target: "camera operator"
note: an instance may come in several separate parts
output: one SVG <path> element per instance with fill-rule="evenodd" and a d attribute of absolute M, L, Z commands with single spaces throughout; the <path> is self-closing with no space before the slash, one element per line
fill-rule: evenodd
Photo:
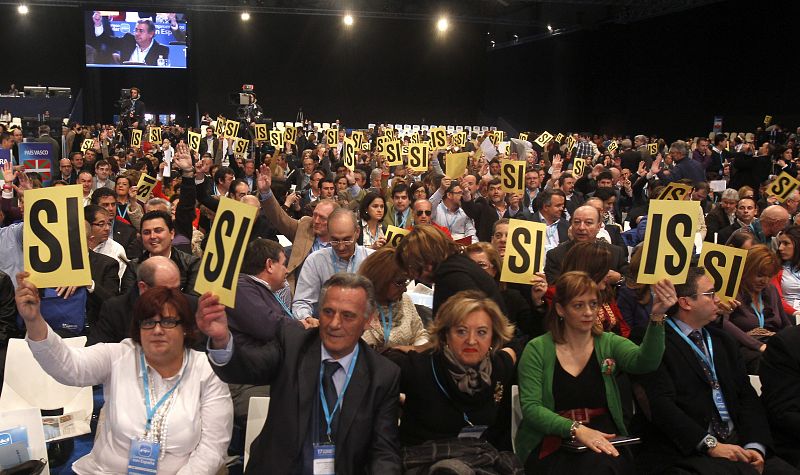
<path fill-rule="evenodd" d="M 124 120 L 124 126 L 136 129 L 144 129 L 144 123 L 145 105 L 140 96 L 140 90 L 136 87 L 132 87 L 130 90 L 130 97 L 123 100 L 121 108 L 122 110 L 121 116 Z"/>

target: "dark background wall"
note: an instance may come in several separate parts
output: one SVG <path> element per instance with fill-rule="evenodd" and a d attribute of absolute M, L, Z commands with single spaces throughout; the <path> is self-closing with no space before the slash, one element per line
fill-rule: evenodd
<path fill-rule="evenodd" d="M 513 74 L 490 74 L 487 79 L 484 106 L 490 117 L 501 116 L 520 128 L 555 131 L 584 130 L 629 133 L 654 133 L 673 138 L 683 135 L 705 134 L 711 131 L 714 115 L 723 115 L 725 131 L 751 131 L 762 122 L 766 114 L 774 116 L 775 120 L 793 127 L 800 125 L 800 97 L 797 93 L 798 80 L 795 72 L 798 42 L 794 24 L 800 9 L 798 2 L 768 2 L 728 1 L 628 25 L 611 25 L 493 52 L 488 55 L 488 70 L 510 68 Z"/>
<path fill-rule="evenodd" d="M 370 122 L 492 124 L 503 118 L 516 129 L 584 130 L 631 133 L 656 133 L 672 137 L 709 132 L 714 115 L 724 115 L 726 130 L 751 130 L 768 114 L 791 127 L 800 121 L 797 81 L 792 72 L 797 48 L 793 22 L 800 10 L 796 2 L 753 2 L 728 1 L 627 25 L 609 25 L 486 53 L 486 26 L 457 24 L 442 38 L 437 37 L 430 22 L 358 19 L 352 31 L 344 30 L 339 17 L 254 14 L 246 24 L 234 13 L 191 12 L 190 20 L 191 50 L 189 70 L 93 69 L 84 67 L 83 11 L 77 8 L 33 7 L 27 16 L 18 16 L 13 6 L 0 6 L 0 43 L 10 45 L 0 75 L 0 89 L 11 83 L 68 86 L 84 92 L 85 119 L 109 121 L 121 88 L 138 85 L 151 113 L 172 113 L 194 119 L 195 111 L 231 114 L 234 108 L 227 104 L 228 94 L 239 90 L 243 83 L 253 83 L 266 115 L 277 120 L 293 119 L 301 106 L 307 118 L 322 121 L 341 119 L 346 125 L 363 126 Z"/>

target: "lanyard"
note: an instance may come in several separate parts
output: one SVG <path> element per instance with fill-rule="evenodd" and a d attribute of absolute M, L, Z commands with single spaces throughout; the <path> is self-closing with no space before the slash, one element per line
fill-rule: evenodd
<path fill-rule="evenodd" d="M 122 219 L 126 219 L 127 214 L 129 205 L 127 203 L 121 206 L 123 206 L 123 212 L 120 212 L 120 204 L 117 204 L 117 215 L 121 217 Z"/>
<path fill-rule="evenodd" d="M 445 223 L 447 227 L 448 231 L 453 232 L 452 228 L 455 224 L 458 218 L 459 214 L 461 210 L 460 208 L 457 208 L 455 212 L 453 214 L 454 216 L 452 222 L 448 219 L 448 215 L 451 214 L 447 206 L 444 206 L 445 216 Z"/>
<path fill-rule="evenodd" d="M 384 344 L 387 345 L 389 344 L 389 337 L 392 329 L 393 323 L 393 315 L 392 304 L 389 304 L 388 309 L 388 318 L 384 314 L 383 310 L 379 308 L 379 313 L 383 330 L 384 338 Z"/>
<path fill-rule="evenodd" d="M 713 380 L 714 387 L 718 387 L 718 380 L 715 369 L 713 357 L 714 356 L 712 342 L 708 333 L 704 328 L 702 332 L 705 337 L 705 341 L 708 352 L 708 356 L 691 340 L 686 336 L 670 318 L 667 318 L 667 322 L 685 342 L 686 341 L 695 352 L 708 367 L 711 373 Z"/>
<path fill-rule="evenodd" d="M 758 319 L 759 324 L 759 328 L 764 328 L 765 322 L 763 302 L 761 294 L 759 292 L 758 301 L 760 311 L 752 302 L 750 305 Z"/>
<path fill-rule="evenodd" d="M 291 311 L 286 305 L 276 292 L 272 292 L 273 295 L 286 313 L 290 318 L 293 318 L 293 315 Z"/>
<path fill-rule="evenodd" d="M 162 396 L 162 398 L 157 402 L 155 406 L 151 407 L 151 403 L 149 393 L 149 378 L 145 363 L 143 350 L 140 354 L 140 363 L 142 374 L 144 389 L 144 398 L 147 416 L 146 427 L 146 431 L 149 432 L 151 428 L 152 419 L 157 411 L 173 393 L 180 383 L 185 373 L 182 373 L 180 377 L 174 386 Z"/>
<path fill-rule="evenodd" d="M 396 223 L 397 227 L 401 228 L 405 228 L 405 227 L 410 210 L 410 208 L 406 208 L 405 212 L 401 212 L 403 217 L 402 216 L 402 221 Z"/>
<path fill-rule="evenodd" d="M 442 392 L 451 402 L 455 407 L 455 400 L 454 402 L 447 391 L 441 383 L 438 377 L 434 364 L 433 357 L 431 357 L 431 367 L 432 371 L 435 381 L 439 388 Z M 475 426 L 469 419 L 466 413 L 462 409 L 463 420 L 470 426 Z"/>
<path fill-rule="evenodd" d="M 350 260 L 345 266 L 344 272 L 355 272 L 355 265 L 357 260 L 357 256 L 356 256 L 358 249 L 356 248 L 353 255 Z M 337 263 L 338 257 L 333 247 L 330 247 L 331 253 L 332 265 L 335 274 L 341 272 L 338 267 Z"/>
<path fill-rule="evenodd" d="M 334 416 L 339 407 L 341 406 L 343 397 L 346 391 L 352 376 L 359 352 L 360 346 L 356 345 L 354 354 L 347 371 L 347 374 L 344 385 L 337 398 L 336 403 L 332 411 L 329 408 L 322 386 L 323 371 L 324 365 L 320 364 L 319 382 L 320 380 L 319 390 L 320 400 L 322 404 L 324 415 L 326 421 L 327 435 L 330 438 L 332 432 L 331 428 L 331 424 Z"/>

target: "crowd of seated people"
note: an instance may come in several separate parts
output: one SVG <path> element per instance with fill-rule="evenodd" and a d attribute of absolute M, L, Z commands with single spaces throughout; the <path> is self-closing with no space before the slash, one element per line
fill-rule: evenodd
<path fill-rule="evenodd" d="M 780 198 L 767 192 L 770 181 L 783 172 L 798 177 L 798 137 L 768 128 L 747 136 L 721 134 L 667 142 L 660 137 L 566 134 L 542 147 L 507 137 L 495 144 L 492 132 L 469 132 L 463 144 L 448 134 L 446 146 L 431 149 L 426 171 L 414 169 L 403 151 L 403 164 L 390 166 L 378 143 L 391 127 L 361 128 L 366 146 L 357 150 L 352 169 L 343 160 L 352 129 L 329 134 L 308 123 L 297 129 L 297 139 L 277 145 L 256 140 L 245 154 L 236 154 L 233 140 L 206 123 L 200 129 L 162 125 L 162 142 L 129 149 L 112 125 L 69 124 L 55 140 L 44 125 L 35 140 L 53 141 L 59 168 L 46 176 L 17 162 L 23 131 L 0 124 L 0 145 L 12 158 L 3 165 L 0 234 L 0 362 L 5 366 L 9 338 L 24 338 L 43 370 L 65 385 L 103 387 L 106 423 L 98 429 L 91 451 L 73 465 L 74 473 L 125 473 L 133 446 L 156 447 L 157 473 L 218 473 L 241 444 L 251 396 L 270 396 L 269 416 L 250 447 L 246 474 L 378 473 L 800 474 L 800 328 L 800 236 L 798 188 Z M 711 273 L 692 260 L 685 282 L 638 283 L 651 202 L 670 184 L 689 187 L 684 199 L 698 203 L 697 241 L 746 251 L 738 295 L 720 302 Z M 25 194 L 32 189 L 80 185 L 92 285 L 37 289 L 24 266 Z M 202 257 L 223 196 L 257 209 L 237 280 L 235 308 L 225 307 L 216 294 L 196 292 Z M 514 219 L 541 223 L 546 228 L 543 267 L 523 284 L 504 278 Z M 525 161 L 523 193 L 505 191 L 500 163 L 505 159 Z M 447 176 L 450 152 L 468 152 L 466 168 L 459 176 Z M 430 139 L 428 131 L 394 131 L 403 146 Z M 157 181 L 144 200 L 137 185 L 144 173 Z M 69 347 L 62 338 L 87 336 L 86 348 Z M 202 134 L 197 152 L 189 148 L 189 131 Z M 752 387 L 748 376 L 761 376 L 761 395 Z M 586 161 L 580 174 L 572 170 L 576 158 Z"/>

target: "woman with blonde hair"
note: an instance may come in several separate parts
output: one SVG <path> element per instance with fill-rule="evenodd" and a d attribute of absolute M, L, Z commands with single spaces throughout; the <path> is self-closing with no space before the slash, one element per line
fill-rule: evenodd
<path fill-rule="evenodd" d="M 514 329 L 495 302 L 479 291 L 471 290 L 456 293 L 442 305 L 431 329 L 431 340 L 428 350 L 422 352 L 389 350 L 385 355 L 401 367 L 400 392 L 406 394 L 399 431 L 401 446 L 435 446 L 437 441 L 447 440 L 451 443 L 461 437 L 473 437 L 488 441 L 496 448 L 508 447 L 509 414 L 504 414 L 501 408 L 510 398 L 516 353 L 513 349 L 504 347 L 512 338 Z M 403 452 L 407 454 L 422 451 L 418 448 Z"/>
<path fill-rule="evenodd" d="M 418 346 L 427 343 L 429 339 L 427 332 L 413 302 L 410 297 L 405 291 L 408 280 L 404 271 L 398 267 L 395 258 L 396 248 L 384 246 L 366 258 L 359 267 L 358 273 L 371 281 L 375 289 L 375 296 L 379 318 L 373 318 L 361 337 L 371 346 L 379 351 L 398 346 Z"/>
<path fill-rule="evenodd" d="M 555 283 L 555 295 L 547 319 L 549 332 L 529 342 L 522 355 L 518 370 L 518 377 L 523 418 L 516 437 L 516 453 L 525 464 L 527 473 L 617 474 L 633 472 L 633 460 L 628 451 L 613 446 L 612 439 L 617 435 L 626 435 L 619 389 L 615 378 L 618 371 L 643 374 L 653 371 L 659 366 L 664 349 L 664 322 L 667 310 L 677 302 L 674 285 L 666 280 L 653 285 L 655 297 L 649 324 L 641 346 L 597 326 L 596 322 L 600 301 L 600 289 L 594 278 L 585 273 L 572 271 L 562 274 Z M 585 451 L 575 453 L 562 445 L 564 439 L 586 447 Z"/>

